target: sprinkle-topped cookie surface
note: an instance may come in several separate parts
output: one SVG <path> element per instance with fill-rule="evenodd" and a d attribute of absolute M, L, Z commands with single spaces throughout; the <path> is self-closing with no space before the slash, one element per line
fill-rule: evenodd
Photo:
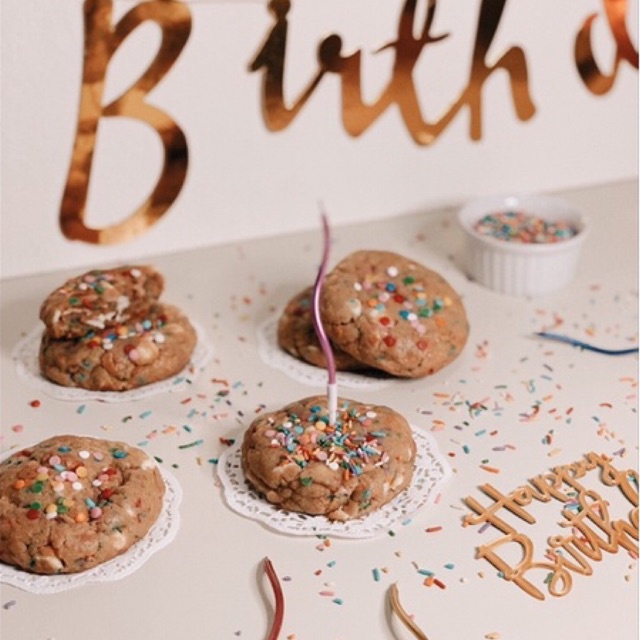
<path fill-rule="evenodd" d="M 62 386 L 97 391 L 115 392 L 127 391 L 167 379 L 181 372 L 189 363 L 197 342 L 196 331 L 186 316 L 175 306 L 161 303 L 158 299 L 164 287 L 163 275 L 150 266 L 125 266 L 105 271 L 93 270 L 70 280 L 50 294 L 41 307 L 40 316 L 45 325 L 40 345 L 39 364 L 41 374 L 50 381 Z"/>
<path fill-rule="evenodd" d="M 146 534 L 160 514 L 165 487 L 155 461 L 140 450 L 123 443 L 78 436 L 65 435 L 54 437 L 12 455 L 0 464 L 0 560 L 31 572 L 46 574 L 79 572 L 90 568 L 121 554 Z"/>
<path fill-rule="evenodd" d="M 98 331 L 91 331 L 82 338 L 70 339 L 54 339 L 45 333 L 42 339 L 39 358 L 41 371 L 46 378 L 60 385 L 98 391 L 125 391 L 163 380 L 179 373 L 188 365 L 197 341 L 195 330 L 185 315 L 172 305 L 155 304 L 143 320 Z"/>
<path fill-rule="evenodd" d="M 410 484 L 416 450 L 410 427 L 404 418 L 387 407 L 367 404 L 341 398 L 338 402 L 338 415 L 335 424 L 329 424 L 326 396 L 313 396 L 290 404 L 278 411 L 260 416 L 245 433 L 242 452 L 243 468 L 248 481 L 271 502 L 287 510 L 317 515 L 324 514 L 330 519 L 345 520 L 363 516 L 385 504 Z"/>
<path fill-rule="evenodd" d="M 321 301 L 321 310 L 327 334 L 337 346 L 363 363 L 394 375 L 406 377 L 420 377 L 434 373 L 456 358 L 466 343 L 469 329 L 465 309 L 459 296 L 440 274 L 393 252 L 375 251 L 358 251 L 345 258 L 327 277 Z"/>
<path fill-rule="evenodd" d="M 160 296 L 164 287 L 164 280 L 161 274 L 150 266 L 125 266 L 107 270 L 93 270 L 68 280 L 45 299 L 40 310 L 40 317 L 47 328 L 47 332 L 54 338 L 67 338 L 80 337 L 92 330 L 100 330 L 122 324 L 140 315 L 144 315 Z"/>
<path fill-rule="evenodd" d="M 308 287 L 295 295 L 286 305 L 279 319 L 277 331 L 278 345 L 294 357 L 310 364 L 320 367 L 327 367 L 326 358 L 316 335 L 313 323 L 312 303 L 313 287 Z M 338 370 L 345 371 L 356 371 L 368 368 L 365 364 L 361 363 L 344 351 L 334 348 L 333 352 L 335 364 Z"/>

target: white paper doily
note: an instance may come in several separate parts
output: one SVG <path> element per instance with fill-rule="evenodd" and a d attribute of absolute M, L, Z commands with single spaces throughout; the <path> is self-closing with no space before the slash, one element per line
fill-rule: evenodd
<path fill-rule="evenodd" d="M 138 569 L 155 553 L 169 544 L 176 536 L 180 523 L 179 507 L 182 497 L 182 490 L 176 478 L 166 470 L 159 468 L 166 487 L 163 503 L 163 508 L 156 522 L 145 536 L 121 555 L 109 561 L 81 573 L 52 575 L 31 574 L 12 566 L 0 563 L 0 582 L 35 594 L 51 594 L 90 584 L 119 580 L 129 575 Z"/>
<path fill-rule="evenodd" d="M 188 366 L 180 373 L 170 378 L 138 388 L 126 391 L 94 391 L 78 388 L 61 386 L 48 380 L 41 375 L 39 364 L 39 351 L 43 328 L 38 326 L 17 344 L 12 353 L 12 357 L 16 364 L 16 370 L 20 379 L 30 386 L 57 399 L 71 401 L 100 400 L 106 402 L 119 402 L 139 400 L 151 396 L 174 391 L 178 391 L 192 381 L 199 371 L 203 368 L 213 355 L 213 347 L 209 342 L 204 331 L 196 323 L 192 323 L 197 335 L 197 343 Z"/>
<path fill-rule="evenodd" d="M 410 518 L 425 506 L 434 502 L 441 486 L 451 476 L 451 468 L 439 451 L 435 441 L 430 435 L 411 426 L 417 447 L 416 463 L 411 485 L 387 504 L 363 518 L 341 522 L 331 521 L 323 516 L 314 516 L 285 511 L 270 503 L 247 485 L 241 465 L 241 444 L 240 439 L 222 454 L 218 464 L 218 475 L 222 484 L 226 502 L 231 509 L 241 515 L 258 521 L 278 532 L 299 536 L 309 536 L 326 535 L 345 538 L 369 538 L 389 530 L 393 526 Z"/>
<path fill-rule="evenodd" d="M 257 332 L 259 354 L 265 363 L 283 372 L 295 380 L 311 386 L 322 387 L 327 384 L 327 371 L 323 368 L 317 367 L 295 358 L 286 352 L 278 345 L 277 332 L 278 316 L 273 316 L 259 326 Z M 365 390 L 381 388 L 390 384 L 401 384 L 402 380 L 389 376 L 383 372 L 376 372 L 367 374 L 355 372 L 336 371 L 337 384 L 342 387 Z"/>

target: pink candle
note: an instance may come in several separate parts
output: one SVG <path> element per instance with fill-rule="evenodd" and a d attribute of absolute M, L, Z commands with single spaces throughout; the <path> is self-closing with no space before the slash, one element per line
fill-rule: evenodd
<path fill-rule="evenodd" d="M 337 409 L 337 390 L 335 361 L 333 351 L 329 340 L 324 329 L 320 313 L 320 298 L 326 272 L 327 265 L 329 257 L 330 241 L 330 233 L 328 221 L 326 216 L 323 212 L 322 216 L 323 230 L 323 252 L 321 264 L 319 268 L 314 288 L 312 301 L 313 305 L 313 320 L 314 328 L 327 363 L 328 380 L 327 389 L 329 416 L 330 424 L 334 424 L 336 419 Z"/>

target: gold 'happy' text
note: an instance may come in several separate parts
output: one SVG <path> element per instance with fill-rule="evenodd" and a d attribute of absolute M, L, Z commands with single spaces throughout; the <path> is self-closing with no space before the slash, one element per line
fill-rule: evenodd
<path fill-rule="evenodd" d="M 583 459 L 573 464 L 555 468 L 552 473 L 539 476 L 508 494 L 504 494 L 490 485 L 481 485 L 480 490 L 494 501 L 485 507 L 472 497 L 466 497 L 465 502 L 476 515 L 467 515 L 464 520 L 465 525 L 490 525 L 502 532 L 503 536 L 477 548 L 477 557 L 487 559 L 507 581 L 511 581 L 533 597 L 544 601 L 544 593 L 528 577 L 534 570 L 544 570 L 547 574 L 547 588 L 552 596 L 565 596 L 572 587 L 572 573 L 592 575 L 591 561 L 602 561 L 603 553 L 617 553 L 621 548 L 636 556 L 638 552 L 638 474 L 634 470 L 617 470 L 605 456 L 590 453 Z M 524 508 L 534 500 L 547 503 L 554 499 L 563 503 L 561 528 L 570 530 L 569 535 L 555 535 L 548 538 L 549 548 L 542 561 L 534 558 L 534 545 L 531 539 L 497 515 L 502 509 L 518 517 L 531 526 L 536 522 L 532 515 Z M 600 470 L 600 480 L 603 485 L 617 488 L 633 507 L 627 519 L 613 519 L 609 512 L 609 503 L 597 492 L 586 488 L 581 480 L 588 471 Z M 517 562 L 505 560 L 506 552 L 514 548 L 521 553 Z"/>

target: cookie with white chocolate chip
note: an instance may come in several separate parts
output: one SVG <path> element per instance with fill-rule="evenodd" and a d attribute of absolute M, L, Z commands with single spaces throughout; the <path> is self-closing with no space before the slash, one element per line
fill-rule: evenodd
<path fill-rule="evenodd" d="M 465 309 L 459 295 L 441 275 L 412 260 L 392 252 L 367 250 L 353 253 L 340 262 L 326 278 L 320 301 L 320 310 L 325 330 L 332 343 L 359 361 L 396 376 L 414 378 L 430 375 L 452 362 L 461 352 L 467 340 L 469 327 Z"/>
<path fill-rule="evenodd" d="M 325 515 L 328 519 L 342 521 L 362 517 L 386 504 L 410 485 L 416 456 L 416 446 L 409 423 L 391 408 L 339 398 L 337 416 L 334 424 L 330 424 L 326 396 L 313 396 L 292 403 L 277 411 L 263 414 L 256 418 L 244 435 L 241 460 L 246 479 L 265 499 L 285 510 L 313 515 Z"/>
<path fill-rule="evenodd" d="M 157 302 L 164 287 L 164 280 L 161 274 L 150 266 L 125 266 L 106 270 L 93 270 L 68 280 L 45 299 L 40 308 L 40 318 L 46 326 L 48 334 L 55 338 L 71 338 L 84 336 L 89 331 L 101 330 L 123 324 L 134 318 L 145 314 L 151 305 Z"/>
<path fill-rule="evenodd" d="M 162 509 L 165 484 L 154 460 L 141 450 L 120 442 L 62 434 L 15 453 L 0 464 L 0 561 L 36 574 L 64 574 L 84 571 L 120 555 L 145 536 L 156 521 Z"/>
<path fill-rule="evenodd" d="M 126 391 L 166 379 L 181 372 L 189 363 L 197 341 L 196 331 L 184 314 L 174 306 L 160 303 L 153 305 L 144 316 L 135 321 L 102 330 L 91 331 L 81 337 L 66 339 L 56 339 L 45 332 L 42 338 L 39 355 L 40 369 L 44 377 L 59 385 L 97 391 Z"/>
<path fill-rule="evenodd" d="M 313 286 L 309 286 L 289 300 L 278 320 L 277 337 L 279 346 L 288 353 L 297 359 L 318 367 L 327 367 L 327 361 L 315 331 L 313 320 L 312 298 L 313 294 Z M 355 371 L 367 369 L 367 365 L 361 363 L 343 351 L 333 348 L 333 353 L 336 369 L 340 371 Z"/>

